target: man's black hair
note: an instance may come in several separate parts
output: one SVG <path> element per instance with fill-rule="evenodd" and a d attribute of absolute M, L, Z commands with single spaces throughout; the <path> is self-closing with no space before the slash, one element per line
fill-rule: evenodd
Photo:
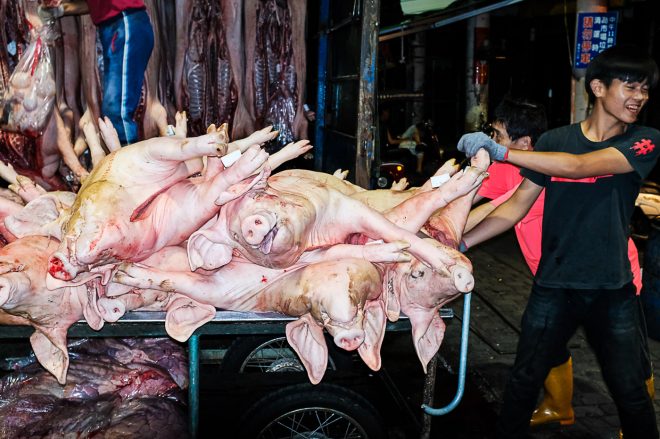
<path fill-rule="evenodd" d="M 585 87 L 591 103 L 595 98 L 590 85 L 592 80 L 597 79 L 602 81 L 608 88 L 614 79 L 618 79 L 624 82 L 642 82 L 646 81 L 651 89 L 657 84 L 659 75 L 658 66 L 651 56 L 636 46 L 628 45 L 616 45 L 607 49 L 594 58 L 589 64 L 587 68 L 585 80 Z"/>
<path fill-rule="evenodd" d="M 520 99 L 507 97 L 495 108 L 494 121 L 502 124 L 513 142 L 524 136 L 529 136 L 533 146 L 541 134 L 547 130 L 547 121 L 544 107 L 540 104 L 526 99 Z"/>

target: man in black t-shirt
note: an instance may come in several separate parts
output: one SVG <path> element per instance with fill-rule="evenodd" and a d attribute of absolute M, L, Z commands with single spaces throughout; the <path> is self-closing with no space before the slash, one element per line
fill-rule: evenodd
<path fill-rule="evenodd" d="M 639 328 L 644 327 L 627 254 L 630 221 L 641 183 L 652 170 L 660 155 L 660 132 L 652 128 L 633 125 L 649 96 L 649 89 L 658 82 L 658 66 L 648 55 L 632 47 L 616 46 L 601 53 L 588 66 L 585 84 L 594 106 L 590 116 L 580 123 L 551 130 L 540 137 L 533 151 L 515 150 L 499 145 L 483 133 L 466 134 L 457 147 L 471 157 L 481 147 L 486 148 L 493 159 L 508 162 L 521 167 L 524 180 L 510 199 L 495 210 L 463 239 L 468 248 L 510 228 L 523 217 L 545 187 L 545 199 L 542 238 L 542 256 L 522 322 L 516 359 L 505 390 L 503 406 L 497 426 L 497 437 L 510 438 L 525 437 L 540 389 L 554 359 L 580 325 L 584 326 L 589 341 L 597 356 L 605 381 L 616 404 L 625 438 L 659 438 L 653 405 L 645 384 L 649 367 L 644 351 L 646 344 L 645 335 Z"/>

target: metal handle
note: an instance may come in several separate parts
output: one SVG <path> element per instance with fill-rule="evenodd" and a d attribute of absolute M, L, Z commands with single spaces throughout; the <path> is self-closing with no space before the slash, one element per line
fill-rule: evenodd
<path fill-rule="evenodd" d="M 434 416 L 444 415 L 452 411 L 460 402 L 464 394 L 466 371 L 468 345 L 469 327 L 470 313 L 471 293 L 467 293 L 464 297 L 461 344 L 460 349 L 460 358 L 459 367 L 458 386 L 456 394 L 451 402 L 447 406 L 440 408 L 433 408 L 425 404 L 421 406 L 427 414 Z"/>

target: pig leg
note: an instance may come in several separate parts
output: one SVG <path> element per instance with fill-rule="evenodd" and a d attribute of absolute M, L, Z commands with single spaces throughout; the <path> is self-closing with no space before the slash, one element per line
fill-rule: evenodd
<path fill-rule="evenodd" d="M 337 178 L 341 180 L 345 180 L 347 178 L 348 174 L 348 170 L 337 169 L 332 175 Z"/>
<path fill-rule="evenodd" d="M 455 199 L 439 212 L 434 213 L 423 226 L 423 230 L 433 238 L 442 243 L 453 248 L 457 249 L 471 209 L 473 200 L 477 192 L 477 188 L 468 194 L 468 195 Z M 485 170 L 489 166 L 490 158 L 484 150 L 480 150 L 472 159 L 472 163 L 476 168 Z"/>
<path fill-rule="evenodd" d="M 443 164 L 434 174 L 433 176 L 437 176 L 445 174 L 452 176 L 457 172 L 459 167 L 456 163 L 455 159 L 450 159 Z M 417 190 L 422 191 L 427 191 L 433 189 L 432 184 L 430 178 Z"/>
<path fill-rule="evenodd" d="M 453 175 L 450 180 L 443 184 L 440 188 L 433 190 L 419 193 L 391 209 L 384 214 L 390 221 L 407 230 L 413 232 L 417 232 L 434 212 L 444 207 L 453 200 L 469 193 L 479 186 L 486 175 L 485 173 L 476 168 L 470 167 Z"/>
<path fill-rule="evenodd" d="M 268 163 L 271 169 L 275 169 L 285 162 L 296 158 L 302 155 L 308 151 L 313 147 L 308 140 L 301 140 L 294 143 L 289 143 L 280 150 L 269 157 Z"/>
<path fill-rule="evenodd" d="M 408 186 L 409 184 L 406 177 L 405 179 L 405 177 L 400 180 L 396 182 L 392 183 L 391 190 L 397 191 L 401 191 L 405 190 Z"/>
<path fill-rule="evenodd" d="M 52 115 L 49 125 L 55 124 L 46 130 L 54 129 L 56 134 L 55 137 L 59 151 L 65 163 L 71 170 L 81 181 L 89 175 L 88 171 L 81 165 L 74 151 L 73 145 L 68 137 L 67 138 L 65 127 L 59 112 L 55 111 Z"/>
<path fill-rule="evenodd" d="M 342 202 L 331 209 L 332 213 L 339 212 L 347 212 L 345 220 L 356 226 L 357 232 L 362 233 L 373 239 L 381 239 L 390 242 L 404 239 L 411 244 L 409 252 L 440 272 L 450 275 L 446 267 L 455 265 L 455 260 L 443 250 L 424 241 L 411 232 L 397 226 L 388 220 L 384 216 L 361 203 L 348 197 L 341 196 Z M 330 227 L 337 219 L 328 219 L 328 224 L 321 227 Z"/>
<path fill-rule="evenodd" d="M 46 190 L 27 177 L 18 174 L 10 163 L 4 164 L 6 163 L 0 161 L 0 178 L 9 183 L 9 189 L 21 197 L 26 203 L 38 197 L 46 192 Z"/>
<path fill-rule="evenodd" d="M 411 246 L 405 241 L 395 241 L 390 243 L 378 243 L 374 242 L 363 245 L 339 244 L 323 249 L 307 251 L 300 258 L 300 263 L 311 263 L 359 257 L 371 262 L 381 262 L 385 263 L 392 262 L 409 262 L 411 259 L 409 255 L 403 251 Z"/>
<path fill-rule="evenodd" d="M 244 151 L 251 146 L 256 144 L 261 145 L 275 138 L 279 135 L 279 131 L 272 131 L 273 126 L 268 126 L 264 128 L 256 131 L 251 134 L 247 137 L 240 139 L 231 142 L 229 147 L 228 152 L 232 152 L 233 150 L 238 149 Z"/>
<path fill-rule="evenodd" d="M 109 151 L 112 152 L 121 149 L 121 143 L 119 139 L 118 134 L 112 123 L 107 116 L 102 119 L 100 117 L 98 120 L 99 129 L 104 142 Z"/>
<path fill-rule="evenodd" d="M 187 138 L 187 118 L 185 110 L 181 112 L 177 111 L 175 115 L 175 136 L 179 138 Z"/>
<path fill-rule="evenodd" d="M 11 190 L 21 197 L 25 202 L 29 202 L 33 200 L 46 193 L 46 190 L 29 178 L 21 175 L 16 176 L 16 183 L 8 185 L 10 190 Z"/>
<path fill-rule="evenodd" d="M 85 136 L 88 145 L 90 150 L 93 165 L 95 168 L 98 164 L 106 155 L 101 145 L 100 139 L 93 122 L 90 120 L 85 120 L 81 119 L 81 128 Z"/>

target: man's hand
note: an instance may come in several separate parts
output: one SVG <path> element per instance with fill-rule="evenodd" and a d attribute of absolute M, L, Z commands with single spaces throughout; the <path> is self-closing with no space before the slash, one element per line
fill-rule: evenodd
<path fill-rule="evenodd" d="M 469 157 L 473 157 L 481 147 L 487 150 L 492 160 L 499 161 L 504 161 L 509 149 L 497 143 L 486 134 L 481 132 L 474 132 L 462 136 L 457 145 L 457 149 L 465 153 Z"/>
<path fill-rule="evenodd" d="M 59 6 L 51 7 L 42 6 L 42 5 L 38 6 L 37 11 L 39 17 L 43 23 L 53 22 L 64 15 L 64 7 L 60 4 Z"/>

